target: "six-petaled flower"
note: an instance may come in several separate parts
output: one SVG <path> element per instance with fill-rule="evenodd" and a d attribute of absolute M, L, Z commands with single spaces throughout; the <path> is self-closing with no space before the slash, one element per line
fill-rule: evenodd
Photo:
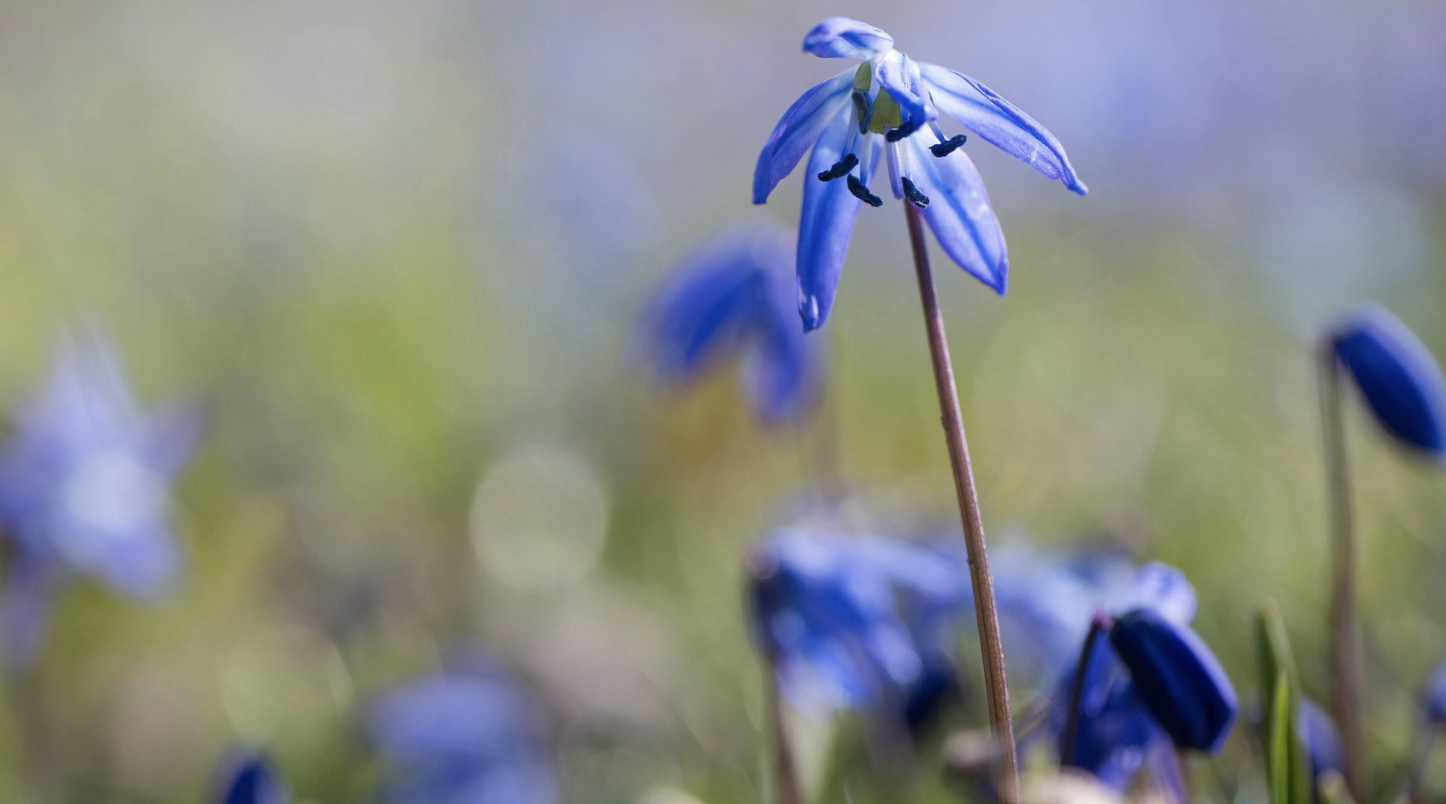
<path fill-rule="evenodd" d="M 952 117 L 970 131 L 1082 195 L 1086 193 L 1058 140 L 1030 117 L 977 80 L 946 68 L 915 61 L 894 47 L 893 39 L 877 27 L 835 16 L 819 23 L 804 37 L 803 50 L 821 57 L 861 59 L 864 63 L 810 88 L 787 110 L 764 145 L 755 170 L 752 201 L 761 204 L 810 149 L 797 250 L 798 308 L 806 330 L 821 326 L 829 314 L 860 205 L 880 206 L 883 201 L 868 188 L 881 160 L 886 161 L 892 195 L 916 206 L 949 256 L 966 271 L 1002 295 L 1006 287 L 1008 264 L 1004 238 L 979 174 L 961 148 L 967 136 L 946 134 L 937 122 L 941 114 Z"/>

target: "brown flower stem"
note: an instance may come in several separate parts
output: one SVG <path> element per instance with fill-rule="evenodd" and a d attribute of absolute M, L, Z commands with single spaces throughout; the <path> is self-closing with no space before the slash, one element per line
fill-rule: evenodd
<path fill-rule="evenodd" d="M 1328 337 L 1321 342 L 1318 356 L 1319 390 L 1323 428 L 1330 530 L 1332 535 L 1333 577 L 1331 610 L 1332 646 L 1331 701 L 1334 716 L 1341 733 L 1346 760 L 1345 777 L 1348 789 L 1357 800 L 1363 800 L 1365 767 L 1362 709 L 1362 651 L 1357 599 L 1356 572 L 1357 555 L 1349 467 L 1341 405 L 1339 365 Z"/>
<path fill-rule="evenodd" d="M 993 586 L 986 553 L 985 539 L 943 321 L 935 291 L 920 214 L 912 203 L 904 204 L 938 398 L 963 526 L 978 628 L 991 730 L 1001 752 L 999 790 L 1004 804 L 1017 802 L 1018 780 L 1018 762 L 1008 695 L 1006 669 Z"/>
<path fill-rule="evenodd" d="M 791 745 L 787 735 L 783 715 L 783 702 L 775 663 L 771 659 L 765 660 L 765 705 L 771 735 L 775 772 L 775 782 L 780 804 L 804 804 L 804 798 Z"/>

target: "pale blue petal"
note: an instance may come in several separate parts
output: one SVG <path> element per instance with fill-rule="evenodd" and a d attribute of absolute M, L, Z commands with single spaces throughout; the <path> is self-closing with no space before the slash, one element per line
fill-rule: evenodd
<path fill-rule="evenodd" d="M 942 158 L 933 157 L 918 135 L 905 141 L 911 163 L 913 182 L 932 202 L 920 212 L 947 254 L 964 270 L 1000 294 L 1005 294 L 1008 267 L 1005 241 L 981 178 L 972 162 L 961 149 Z"/>
<path fill-rule="evenodd" d="M 762 150 L 756 166 L 753 187 L 753 204 L 763 204 L 778 183 L 792 171 L 802 157 L 814 144 L 829 125 L 848 104 L 852 90 L 854 70 L 847 70 L 811 88 L 789 107 L 771 133 Z"/>
<path fill-rule="evenodd" d="M 816 174 L 825 171 L 841 159 L 854 127 L 851 115 L 841 112 L 818 143 L 811 157 L 805 182 L 798 246 L 797 270 L 799 291 L 798 308 L 806 330 L 810 331 L 822 325 L 827 318 L 833 302 L 852 231 L 861 203 L 849 190 L 845 179 L 824 182 L 817 180 Z M 866 171 L 877 162 L 877 158 L 865 158 L 861 155 L 861 171 Z M 870 138 L 873 143 L 867 147 L 877 148 L 876 138 Z M 866 184 L 870 176 L 866 174 L 860 177 Z"/>
<path fill-rule="evenodd" d="M 868 60 L 892 50 L 894 42 L 891 36 L 876 27 L 845 17 L 830 17 L 818 23 L 806 35 L 803 42 L 803 51 L 825 58 L 849 58 Z"/>
<path fill-rule="evenodd" d="M 1047 130 L 1022 111 L 976 80 L 952 70 L 935 65 L 919 63 L 920 70 L 929 87 L 932 100 L 937 109 L 954 118 L 982 138 L 1023 161 L 1051 179 L 1060 179 L 1070 190 L 1085 196 L 1087 189 L 1074 172 L 1060 142 Z"/>
<path fill-rule="evenodd" d="M 900 128 L 900 133 L 906 135 L 915 131 L 937 118 L 937 111 L 930 100 L 928 87 L 924 81 L 919 64 L 900 52 L 894 50 L 877 61 L 874 70 L 874 78 L 900 105 L 903 124 Z"/>

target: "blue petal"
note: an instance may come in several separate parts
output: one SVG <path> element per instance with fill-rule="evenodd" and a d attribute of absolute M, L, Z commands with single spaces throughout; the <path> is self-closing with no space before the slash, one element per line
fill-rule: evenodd
<path fill-rule="evenodd" d="M 1150 608 L 1177 625 L 1186 627 L 1193 620 L 1197 607 L 1197 596 L 1192 586 L 1181 570 L 1162 563 L 1154 562 L 1141 567 L 1132 580 L 1126 603 L 1120 609 Z"/>
<path fill-rule="evenodd" d="M 772 131 L 761 152 L 756 166 L 753 187 L 753 204 L 763 204 L 778 183 L 791 172 L 798 162 L 844 107 L 848 105 L 853 86 L 854 70 L 848 70 L 811 88 L 792 104 Z"/>
<path fill-rule="evenodd" d="M 900 134 L 912 133 L 937 118 L 937 111 L 930 101 L 928 88 L 923 79 L 919 64 L 898 51 L 892 51 L 877 61 L 874 71 L 874 79 L 899 103 L 903 122 L 900 128 Z"/>
<path fill-rule="evenodd" d="M 1176 625 L 1152 610 L 1141 609 L 1119 617 L 1110 633 L 1110 641 L 1127 668 L 1141 701 L 1179 747 L 1215 753 L 1221 748 L 1233 725 L 1238 711 L 1238 699 L 1229 679 L 1211 651 L 1190 629 Z"/>
<path fill-rule="evenodd" d="M 1078 724 L 1071 755 L 1060 757 L 1060 765 L 1085 770 L 1093 775 L 1103 784 L 1122 793 L 1128 789 L 1144 762 L 1148 747 L 1162 735 L 1160 728 L 1140 701 L 1126 671 L 1115 652 L 1107 643 L 1099 643 L 1092 652 L 1082 691 Z M 1073 697 L 1074 668 L 1064 676 L 1056 698 L 1054 724 L 1058 731 L 1062 751 L 1065 739 L 1064 728 L 1068 719 L 1068 709 Z"/>
<path fill-rule="evenodd" d="M 645 312 L 643 330 L 646 350 L 658 379 L 667 382 L 685 382 L 696 378 L 702 370 L 740 346 L 749 329 L 759 319 L 764 278 L 755 258 L 754 231 L 731 232 L 705 246 L 687 259 Z M 785 264 L 790 258 L 785 250 L 782 254 Z"/>
<path fill-rule="evenodd" d="M 817 351 L 818 342 L 808 340 L 790 303 L 785 316 L 771 315 L 764 320 L 753 360 L 747 367 L 746 383 L 754 408 L 765 423 L 774 423 L 799 420 L 809 412 L 817 400 L 822 364 Z"/>
<path fill-rule="evenodd" d="M 1297 734 L 1309 757 L 1312 779 L 1317 780 L 1328 771 L 1345 772 L 1345 754 L 1342 739 L 1334 723 L 1328 715 L 1310 700 L 1301 697 L 1296 726 Z"/>
<path fill-rule="evenodd" d="M 289 793 L 264 756 L 257 754 L 250 754 L 239 759 L 230 773 L 229 780 L 223 787 L 220 804 L 287 804 L 291 799 Z"/>
<path fill-rule="evenodd" d="M 826 182 L 817 180 L 816 174 L 825 171 L 841 159 L 854 128 L 851 115 L 840 112 L 816 146 L 810 160 L 806 178 L 799 232 L 797 264 L 798 290 L 798 310 L 806 330 L 810 331 L 822 325 L 827 318 L 833 302 L 852 231 L 861 203 L 849 190 L 844 178 Z M 861 155 L 861 178 L 866 184 L 870 178 L 867 172 L 878 160 L 871 155 Z M 878 150 L 876 138 L 870 137 L 868 147 Z"/>
<path fill-rule="evenodd" d="M 1028 164 L 1049 178 L 1061 180 L 1067 188 L 1081 195 L 1087 194 L 1087 188 L 1080 182 L 1065 153 L 1063 146 L 1052 134 L 1022 111 L 982 84 L 967 76 L 939 66 L 921 63 L 920 68 L 924 79 L 929 86 L 932 100 L 937 109 L 954 118 L 984 139 Z"/>
<path fill-rule="evenodd" d="M 1336 355 L 1352 375 L 1379 423 L 1391 434 L 1408 446 L 1423 450 L 1438 457 L 1446 456 L 1446 381 L 1430 352 L 1408 328 L 1382 307 L 1370 304 L 1349 314 L 1342 323 L 1333 328 L 1333 344 Z"/>
<path fill-rule="evenodd" d="M 922 137 L 913 136 L 906 139 L 908 154 L 913 166 L 912 177 L 919 190 L 930 198 L 930 204 L 920 212 L 948 255 L 964 270 L 1003 296 L 1006 288 L 1008 265 L 1005 241 L 981 178 L 972 162 L 961 149 L 941 158 L 933 156 L 924 145 Z"/>
<path fill-rule="evenodd" d="M 873 26 L 846 17 L 830 17 L 816 24 L 806 35 L 803 42 L 803 51 L 825 58 L 849 58 L 868 60 L 890 51 L 893 47 L 894 41 L 890 35 Z"/>
<path fill-rule="evenodd" d="M 1446 661 L 1443 661 L 1434 671 L 1427 683 L 1423 693 L 1423 703 L 1427 719 L 1432 723 L 1438 725 L 1446 725 Z"/>

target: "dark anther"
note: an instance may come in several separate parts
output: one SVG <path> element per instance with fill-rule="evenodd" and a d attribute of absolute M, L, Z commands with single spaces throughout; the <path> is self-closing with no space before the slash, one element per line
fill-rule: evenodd
<path fill-rule="evenodd" d="M 967 139 L 966 135 L 959 134 L 944 142 L 941 142 L 930 146 L 930 150 L 935 157 L 945 157 L 957 149 L 965 143 Z"/>
<path fill-rule="evenodd" d="M 868 133 L 871 119 L 872 103 L 868 96 L 862 92 L 855 90 L 852 94 L 852 99 L 859 132 L 861 135 Z"/>
<path fill-rule="evenodd" d="M 858 158 L 854 153 L 849 153 L 827 170 L 817 174 L 818 179 L 825 182 L 840 178 L 848 174 L 859 162 Z"/>
<path fill-rule="evenodd" d="M 905 198 L 917 207 L 921 209 L 926 208 L 930 202 L 929 198 L 920 191 L 908 176 L 901 178 Z"/>
<path fill-rule="evenodd" d="M 886 142 L 897 142 L 912 134 L 920 128 L 920 124 L 912 121 L 906 121 L 900 126 L 885 133 Z"/>
<path fill-rule="evenodd" d="M 850 174 L 848 177 L 848 188 L 853 195 L 862 201 L 874 207 L 878 207 L 882 206 L 882 199 L 870 193 L 867 187 L 854 175 Z"/>

